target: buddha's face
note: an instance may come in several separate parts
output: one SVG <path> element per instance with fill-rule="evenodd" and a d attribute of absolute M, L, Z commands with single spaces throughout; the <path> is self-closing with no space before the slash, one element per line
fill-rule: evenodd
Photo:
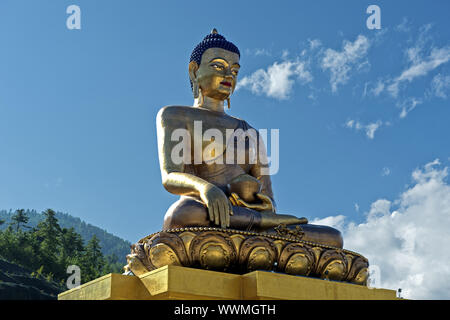
<path fill-rule="evenodd" d="M 216 99 L 223 100 L 227 99 L 233 92 L 236 85 L 238 72 L 240 67 L 239 62 L 239 55 L 233 52 L 220 48 L 209 48 L 203 53 L 200 65 L 199 67 L 196 62 L 191 62 L 189 68 L 191 79 L 196 78 L 203 95 Z"/>

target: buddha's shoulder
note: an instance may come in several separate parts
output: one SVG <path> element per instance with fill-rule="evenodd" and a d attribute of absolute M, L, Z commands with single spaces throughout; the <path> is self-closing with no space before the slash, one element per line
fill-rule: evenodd
<path fill-rule="evenodd" d="M 169 105 L 170 106 L 165 106 L 163 107 L 158 111 L 157 118 L 164 119 L 165 119 L 191 114 L 192 112 L 193 107 L 189 106 Z"/>
<path fill-rule="evenodd" d="M 209 117 L 213 117 L 211 118 L 217 117 L 217 114 L 207 110 L 202 109 L 189 106 L 170 105 L 164 107 L 160 109 L 157 116 L 159 119 L 166 120 L 177 118 L 183 118 L 186 120 L 191 118 L 196 119 L 199 115 Z M 220 116 L 232 122 L 244 122 L 246 121 L 228 114 L 223 114 Z"/>

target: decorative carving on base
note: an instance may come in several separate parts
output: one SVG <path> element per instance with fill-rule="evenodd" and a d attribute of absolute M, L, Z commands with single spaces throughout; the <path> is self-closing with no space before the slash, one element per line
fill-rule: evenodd
<path fill-rule="evenodd" d="M 360 254 L 347 250 L 301 240 L 301 231 L 287 234 L 281 232 L 277 235 L 209 227 L 187 227 L 158 232 L 142 239 L 131 247 L 131 253 L 127 257 L 128 264 L 124 267 L 126 271 L 131 271 L 137 276 L 166 265 L 175 265 L 235 273 L 246 273 L 257 270 L 263 270 L 272 271 L 294 275 L 316 277 L 329 280 L 343 281 L 366 286 L 368 277 L 368 260 Z"/>

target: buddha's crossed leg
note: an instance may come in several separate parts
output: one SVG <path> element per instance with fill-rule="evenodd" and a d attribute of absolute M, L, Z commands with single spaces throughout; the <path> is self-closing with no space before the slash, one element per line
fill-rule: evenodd
<path fill-rule="evenodd" d="M 299 223 L 300 219 L 293 216 L 277 214 L 271 216 L 271 222 L 264 221 L 265 215 L 260 212 L 245 207 L 233 206 L 233 214 L 230 218 L 230 228 L 233 229 L 267 233 L 272 234 L 279 234 L 276 229 L 277 225 L 282 224 L 286 225 L 285 230 L 291 230 L 295 232 L 299 225 L 303 233 L 302 240 L 315 242 L 320 244 L 343 248 L 343 239 L 341 233 L 332 227 L 301 223 Z M 189 197 L 182 197 L 170 207 L 165 215 L 163 228 L 164 230 L 187 227 L 218 227 L 210 220 L 206 206 L 199 200 Z"/>

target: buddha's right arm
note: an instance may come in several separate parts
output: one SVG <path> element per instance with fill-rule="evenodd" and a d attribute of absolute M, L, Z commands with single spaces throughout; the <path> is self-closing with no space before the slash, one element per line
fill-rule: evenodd
<path fill-rule="evenodd" d="M 157 119 L 158 151 L 163 185 L 169 192 L 179 195 L 194 196 L 198 196 L 207 207 L 210 220 L 223 227 L 229 226 L 229 215 L 232 215 L 232 209 L 231 204 L 221 189 L 201 178 L 189 173 L 185 173 L 185 165 L 191 163 L 192 157 L 190 146 L 191 142 L 191 138 L 189 132 L 186 128 L 186 124 L 189 120 L 182 111 L 176 107 L 165 107 L 158 112 Z"/>
<path fill-rule="evenodd" d="M 164 107 L 158 112 L 157 121 L 158 150 L 163 186 L 170 192 L 174 194 L 181 195 L 199 196 L 208 184 L 208 182 L 192 174 L 185 173 L 185 165 L 191 162 L 191 153 L 190 149 L 191 139 L 189 132 L 186 125 L 187 121 L 186 116 L 182 109 L 175 107 Z"/>
<path fill-rule="evenodd" d="M 205 180 L 191 174 L 180 172 L 172 171 L 174 172 L 164 173 L 162 171 L 162 183 L 165 189 L 170 192 L 177 195 L 191 196 L 195 196 L 200 197 L 206 190 L 210 184 L 210 183 Z"/>

